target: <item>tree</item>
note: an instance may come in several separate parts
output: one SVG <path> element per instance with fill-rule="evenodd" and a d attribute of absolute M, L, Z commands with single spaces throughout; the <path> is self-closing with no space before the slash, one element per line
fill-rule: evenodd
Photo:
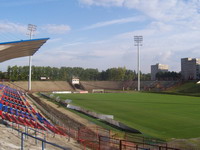
<path fill-rule="evenodd" d="M 181 73 L 173 72 L 175 71 L 169 72 L 170 71 L 166 72 L 158 72 L 156 75 L 156 79 L 159 80 L 179 80 L 181 77 Z"/>
<path fill-rule="evenodd" d="M 137 79 L 137 75 L 135 71 L 129 70 L 128 71 L 125 67 L 111 68 L 110 68 L 105 71 L 103 71 L 99 72 L 98 69 L 89 68 L 85 69 L 80 67 L 61 67 L 61 68 L 46 66 L 48 67 L 40 66 L 32 66 L 32 80 L 40 80 L 41 77 L 49 77 L 51 81 L 52 80 L 56 80 L 71 81 L 72 77 L 76 77 L 80 78 L 80 80 L 95 80 L 122 81 L 135 80 Z M 12 80 L 28 80 L 29 68 L 29 66 L 8 66 L 7 71 L 7 73 L 5 73 L 6 78 Z M 141 72 L 141 79 L 144 80 L 148 80 L 149 78 L 149 74 L 142 74 Z"/>

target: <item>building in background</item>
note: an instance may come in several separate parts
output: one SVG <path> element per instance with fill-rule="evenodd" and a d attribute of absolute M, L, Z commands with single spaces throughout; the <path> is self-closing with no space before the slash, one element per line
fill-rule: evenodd
<path fill-rule="evenodd" d="M 196 58 L 182 58 L 181 61 L 181 73 L 182 79 L 187 80 L 195 80 L 200 79 L 200 59 Z"/>
<path fill-rule="evenodd" d="M 156 74 L 159 72 L 168 72 L 169 66 L 167 65 L 157 63 L 156 65 L 151 65 L 151 80 L 156 80 Z"/>

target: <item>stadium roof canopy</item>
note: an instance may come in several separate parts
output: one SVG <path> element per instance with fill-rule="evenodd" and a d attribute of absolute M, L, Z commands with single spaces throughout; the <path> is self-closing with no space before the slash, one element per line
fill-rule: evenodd
<path fill-rule="evenodd" d="M 38 50 L 49 38 L 42 38 L 40 39 L 25 40 L 17 41 L 10 42 L 0 43 L 0 62 L 5 62 L 3 61 L 9 60 L 15 58 L 27 56 L 31 56 L 35 54 Z"/>

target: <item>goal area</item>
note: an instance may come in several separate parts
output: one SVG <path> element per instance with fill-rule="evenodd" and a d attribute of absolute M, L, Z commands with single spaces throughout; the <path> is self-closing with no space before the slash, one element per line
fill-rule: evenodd
<path fill-rule="evenodd" d="M 104 93 L 104 89 L 94 89 L 93 88 L 92 93 Z"/>

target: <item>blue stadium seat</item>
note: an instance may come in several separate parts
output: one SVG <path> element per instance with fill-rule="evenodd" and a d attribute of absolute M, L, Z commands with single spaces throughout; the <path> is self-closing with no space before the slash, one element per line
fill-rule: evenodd
<path fill-rule="evenodd" d="M 3 105 L 4 104 L 0 103 L 0 110 L 2 110 Z"/>
<path fill-rule="evenodd" d="M 4 106 L 4 110 L 2 111 L 7 112 L 8 112 L 8 106 Z"/>

